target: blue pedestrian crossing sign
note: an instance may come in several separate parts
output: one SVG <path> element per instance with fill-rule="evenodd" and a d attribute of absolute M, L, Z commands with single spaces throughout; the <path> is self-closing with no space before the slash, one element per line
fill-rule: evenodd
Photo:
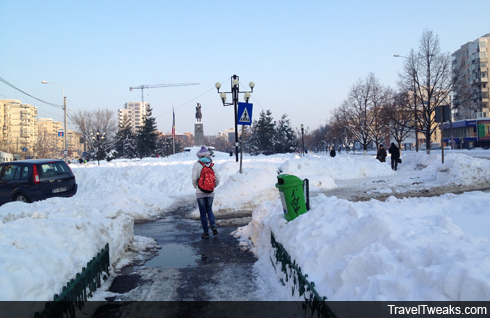
<path fill-rule="evenodd" d="M 237 124 L 242 125 L 251 125 L 252 123 L 252 116 L 253 104 L 251 103 L 238 103 L 237 122 Z"/>

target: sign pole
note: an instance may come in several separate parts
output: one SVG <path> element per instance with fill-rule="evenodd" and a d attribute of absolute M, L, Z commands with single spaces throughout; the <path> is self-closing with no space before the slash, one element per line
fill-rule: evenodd
<path fill-rule="evenodd" d="M 242 172 L 243 150 L 244 134 L 244 125 L 251 125 L 252 123 L 252 119 L 251 121 L 252 116 L 253 104 L 249 103 L 238 103 L 238 115 L 236 118 L 238 124 L 242 125 L 242 131 L 240 139 L 241 139 L 240 161 L 240 171 L 239 169 L 240 175 Z M 238 141 L 236 144 L 238 148 Z M 238 150 L 237 152 L 237 158 L 238 156 Z"/>
<path fill-rule="evenodd" d="M 243 141 L 244 129 L 244 125 L 242 125 L 242 132 L 240 138 L 241 145 L 240 154 L 240 169 L 239 171 L 241 175 L 242 173 L 242 168 L 243 152 Z"/>
<path fill-rule="evenodd" d="M 443 121 L 441 124 L 441 142 L 442 158 L 442 165 L 444 162 L 444 134 L 443 136 L 444 130 L 444 118 Z"/>

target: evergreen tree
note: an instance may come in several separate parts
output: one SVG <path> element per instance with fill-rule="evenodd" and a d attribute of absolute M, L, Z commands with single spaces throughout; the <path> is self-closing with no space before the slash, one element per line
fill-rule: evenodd
<path fill-rule="evenodd" d="M 290 119 L 287 119 L 288 114 L 284 114 L 278 122 L 275 131 L 275 143 L 274 145 L 276 153 L 286 153 L 293 152 L 297 149 L 298 143 L 294 131 L 290 125 Z"/>
<path fill-rule="evenodd" d="M 270 110 L 265 111 L 261 111 L 259 120 L 254 122 L 252 130 L 252 136 L 251 138 L 255 147 L 257 148 L 257 150 L 268 152 L 273 152 L 275 143 L 274 139 L 275 135 L 275 124 L 276 124 L 273 120 L 272 114 Z"/>
<path fill-rule="evenodd" d="M 155 154 L 161 156 L 161 157 L 165 157 L 166 155 L 166 146 L 165 135 L 162 135 L 158 136 L 156 144 Z"/>
<path fill-rule="evenodd" d="M 129 118 L 125 114 L 123 121 L 116 134 L 115 149 L 117 153 L 117 157 L 123 157 L 132 158 L 137 156 L 137 144 L 136 135 L 133 130 L 130 123 Z"/>
<path fill-rule="evenodd" d="M 152 109 L 148 103 L 146 110 L 146 117 L 143 125 L 138 132 L 137 139 L 138 156 L 141 158 L 150 156 L 155 153 L 157 141 L 158 136 L 156 132 L 157 130 L 156 119 L 152 115 Z"/>

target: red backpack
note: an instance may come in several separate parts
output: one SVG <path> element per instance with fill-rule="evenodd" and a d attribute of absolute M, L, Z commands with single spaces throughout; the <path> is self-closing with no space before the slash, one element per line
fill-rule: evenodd
<path fill-rule="evenodd" d="M 214 191 L 216 182 L 215 181 L 215 174 L 213 169 L 212 168 L 214 164 L 212 162 L 210 165 L 206 165 L 206 164 L 200 161 L 197 161 L 202 164 L 203 168 L 202 168 L 200 176 L 198 180 L 198 187 L 202 192 L 207 193 L 211 193 Z"/>

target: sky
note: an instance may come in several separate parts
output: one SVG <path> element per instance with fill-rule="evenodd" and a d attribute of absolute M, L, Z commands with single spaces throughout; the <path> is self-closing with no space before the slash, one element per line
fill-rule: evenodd
<path fill-rule="evenodd" d="M 398 74 L 402 69 L 403 60 L 392 55 L 404 55 L 417 46 L 424 29 L 432 30 L 439 38 L 442 52 L 454 52 L 462 45 L 490 32 L 485 15 L 475 13 L 477 8 L 486 5 L 486 1 L 399 1 L 385 0 L 365 2 L 359 1 L 249 1 L 245 2 L 213 1 L 89 1 L 77 2 L 55 1 L 23 1 L 5 0 L 0 3 L 2 15 L 0 25 L 0 77 L 32 96 L 54 104 L 63 104 L 63 90 L 60 86 L 40 84 L 42 80 L 63 85 L 69 111 L 103 109 L 118 110 L 127 102 L 141 101 L 141 90 L 130 91 L 129 87 L 158 84 L 195 83 L 200 85 L 144 89 L 144 100 L 151 105 L 159 130 L 170 133 L 172 124 L 172 106 L 175 110 L 177 133 L 194 132 L 196 103 L 201 102 L 205 135 L 212 135 L 235 126 L 232 106 L 223 106 L 214 86 L 217 81 L 223 83 L 222 91 L 230 92 L 230 76 L 239 75 L 242 90 L 247 90 L 251 80 L 256 84 L 251 101 L 254 105 L 253 119 L 258 119 L 261 111 L 270 109 L 275 120 L 287 113 L 293 128 L 299 128 L 302 123 L 310 131 L 328 122 L 332 110 L 340 105 L 355 82 L 373 72 L 383 85 L 395 88 Z M 44 104 L 0 82 L 0 98 L 13 98 L 38 107 L 38 118 L 51 118 L 62 121 L 63 110 Z"/>
<path fill-rule="evenodd" d="M 270 231 L 314 283 L 319 294 L 331 300 L 451 300 L 487 300 L 490 296 L 490 240 L 487 209 L 490 193 L 478 191 L 430 197 L 398 199 L 391 195 L 384 201 L 375 200 L 354 202 L 332 196 L 326 196 L 322 191 L 346 187 L 354 191 L 367 190 L 387 194 L 402 194 L 407 191 L 473 184 L 490 178 L 490 150 L 447 150 L 444 165 L 439 154 L 404 152 L 398 171 L 392 171 L 389 164 L 376 161 L 374 151 L 365 156 L 342 153 L 331 159 L 327 154 L 309 153 L 303 158 L 295 154 L 244 156 L 243 173 L 238 173 L 238 164 L 226 153 L 217 152 L 213 159 L 221 184 L 216 188 L 213 210 L 216 216 L 223 217 L 230 213 L 252 210 L 250 222 L 236 231 L 237 244 L 253 252 L 258 257 L 254 267 L 260 285 L 257 292 L 261 300 L 292 300 L 300 299 L 278 281 L 282 273 L 275 273 L 270 260 Z M 69 198 L 53 198 L 33 203 L 13 202 L 0 206 L 0 301 L 27 300 L 48 301 L 108 242 L 110 247 L 111 280 L 117 276 L 116 270 L 130 264 L 135 255 L 126 251 L 131 250 L 141 252 L 156 245 L 155 239 L 133 234 L 134 223 L 168 216 L 179 207 L 195 204 L 195 190 L 190 181 L 198 147 L 193 147 L 190 152 L 175 154 L 167 158 L 119 159 L 106 163 L 70 164 L 79 186 L 77 194 Z M 285 220 L 278 190 L 275 186 L 278 169 L 286 173 L 310 180 L 310 211 L 289 222 Z M 118 296 L 108 291 L 111 282 L 106 282 L 91 300 L 102 300 L 106 297 Z M 175 300 L 168 297 L 179 294 L 152 292 L 148 301 Z M 195 228 L 188 237 L 189 242 L 199 241 L 200 221 L 195 217 Z M 210 294 L 220 300 L 229 293 L 219 290 Z M 178 282 L 169 281 L 170 288 L 178 288 Z M 197 206 L 190 214 L 197 216 Z"/>

